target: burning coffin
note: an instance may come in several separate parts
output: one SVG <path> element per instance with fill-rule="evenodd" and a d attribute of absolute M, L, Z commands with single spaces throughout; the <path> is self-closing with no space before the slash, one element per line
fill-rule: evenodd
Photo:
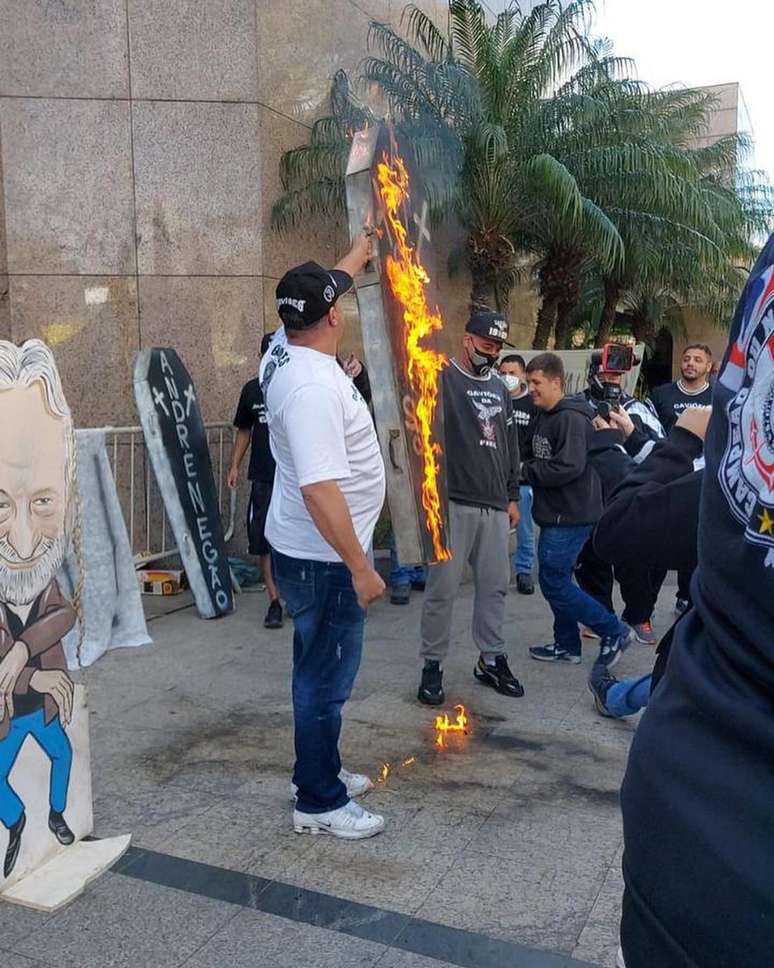
<path fill-rule="evenodd" d="M 370 372 L 376 425 L 387 472 L 387 490 L 397 554 L 404 565 L 450 559 L 447 540 L 448 510 L 443 459 L 443 418 L 440 373 L 447 360 L 427 342 L 444 325 L 439 312 L 427 304 L 428 277 L 410 233 L 417 224 L 424 235 L 424 219 L 417 218 L 416 196 L 409 196 L 409 172 L 387 127 L 375 125 L 355 134 L 346 175 L 346 191 L 350 234 L 354 237 L 367 225 L 376 229 L 375 255 L 357 281 L 357 296 L 366 360 Z"/>

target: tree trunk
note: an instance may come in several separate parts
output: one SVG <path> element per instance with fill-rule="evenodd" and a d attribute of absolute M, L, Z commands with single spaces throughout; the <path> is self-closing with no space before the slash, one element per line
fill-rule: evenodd
<path fill-rule="evenodd" d="M 547 349 L 548 341 L 555 327 L 557 310 L 559 299 L 557 294 L 547 291 L 543 296 L 541 306 L 537 315 L 537 322 L 532 347 L 534 349 Z"/>
<path fill-rule="evenodd" d="M 620 286 L 613 280 L 605 277 L 604 284 L 604 300 L 601 318 L 594 341 L 594 347 L 601 347 L 611 339 L 616 317 L 617 306 L 620 299 Z"/>
<path fill-rule="evenodd" d="M 642 342 L 649 346 L 654 346 L 656 333 L 653 323 L 649 320 L 640 316 L 632 316 L 631 331 L 637 342 Z"/>
<path fill-rule="evenodd" d="M 557 310 L 555 349 L 567 349 L 571 348 L 572 333 L 572 313 L 575 308 L 575 302 L 566 300 L 561 300 L 558 305 Z"/>
<path fill-rule="evenodd" d="M 471 266 L 472 280 L 472 284 L 470 298 L 470 310 L 483 307 L 492 308 L 495 303 L 495 287 L 491 274 L 475 270 Z"/>

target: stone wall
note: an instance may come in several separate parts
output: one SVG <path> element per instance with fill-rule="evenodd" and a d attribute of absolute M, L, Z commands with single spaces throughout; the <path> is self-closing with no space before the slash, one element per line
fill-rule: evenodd
<path fill-rule="evenodd" d="M 0 0 L 0 31 L 4 39 L 0 73 L 0 334 L 18 340 L 39 335 L 54 347 L 79 426 L 137 423 L 130 380 L 134 356 L 141 346 L 174 345 L 195 376 L 206 420 L 230 419 L 241 384 L 255 372 L 260 334 L 276 325 L 272 295 L 279 275 L 290 265 L 311 257 L 330 264 L 344 242 L 337 227 L 280 238 L 269 229 L 270 207 L 278 192 L 278 163 L 282 151 L 305 141 L 310 124 L 325 110 L 330 79 L 337 68 L 353 68 L 364 55 L 370 19 L 399 21 L 403 0 L 24 0 Z M 444 3 L 429 0 L 423 5 L 439 19 L 445 15 Z"/>

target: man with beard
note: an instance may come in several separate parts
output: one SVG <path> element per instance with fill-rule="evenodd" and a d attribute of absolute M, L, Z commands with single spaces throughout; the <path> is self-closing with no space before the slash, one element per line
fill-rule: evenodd
<path fill-rule="evenodd" d="M 74 488 L 74 437 L 71 418 L 51 351 L 40 340 L 30 340 L 20 347 L 8 342 L 0 342 L 0 424 L 3 428 L 3 445 L 0 457 L 0 820 L 9 832 L 3 874 L 8 878 L 18 859 L 26 817 L 25 807 L 8 780 L 26 738 L 32 737 L 51 761 L 48 828 L 61 844 L 72 844 L 75 838 L 65 819 L 73 749 L 63 728 L 71 719 L 74 687 L 68 675 L 61 639 L 75 625 L 76 613 L 59 591 L 55 576 L 63 561 L 72 508 L 70 499 Z"/>

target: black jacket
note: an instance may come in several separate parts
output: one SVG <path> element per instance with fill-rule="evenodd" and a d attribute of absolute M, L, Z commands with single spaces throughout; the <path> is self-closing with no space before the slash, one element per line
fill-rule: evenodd
<path fill-rule="evenodd" d="M 535 522 L 542 526 L 551 525 L 567 526 L 596 523 L 602 511 L 602 491 L 599 477 L 588 461 L 588 451 L 594 435 L 591 409 L 582 397 L 563 397 L 551 411 L 539 411 L 534 424 L 528 455 L 522 467 L 522 477 L 534 490 L 533 515 Z"/>
<path fill-rule="evenodd" d="M 693 460 L 702 454 L 702 440 L 680 427 L 673 429 L 668 438 L 655 446 L 642 464 L 635 465 L 614 493 L 599 522 L 594 537 L 594 547 L 599 557 L 615 565 L 641 564 L 656 568 L 693 571 L 697 563 L 697 534 L 700 494 L 703 471 L 693 471 Z"/>
<path fill-rule="evenodd" d="M 588 454 L 588 461 L 594 469 L 599 477 L 602 489 L 603 507 L 607 503 L 613 493 L 635 466 L 635 462 L 624 446 L 624 440 L 622 432 L 616 429 L 595 430 L 592 438 Z"/>
<path fill-rule="evenodd" d="M 664 438 L 665 432 L 655 413 L 652 408 L 626 393 L 622 393 L 618 405 L 626 412 L 633 422 L 635 429 L 626 442 L 626 450 L 638 463 L 645 459 L 656 442 Z M 596 415 L 599 402 L 587 388 L 583 395 Z"/>

